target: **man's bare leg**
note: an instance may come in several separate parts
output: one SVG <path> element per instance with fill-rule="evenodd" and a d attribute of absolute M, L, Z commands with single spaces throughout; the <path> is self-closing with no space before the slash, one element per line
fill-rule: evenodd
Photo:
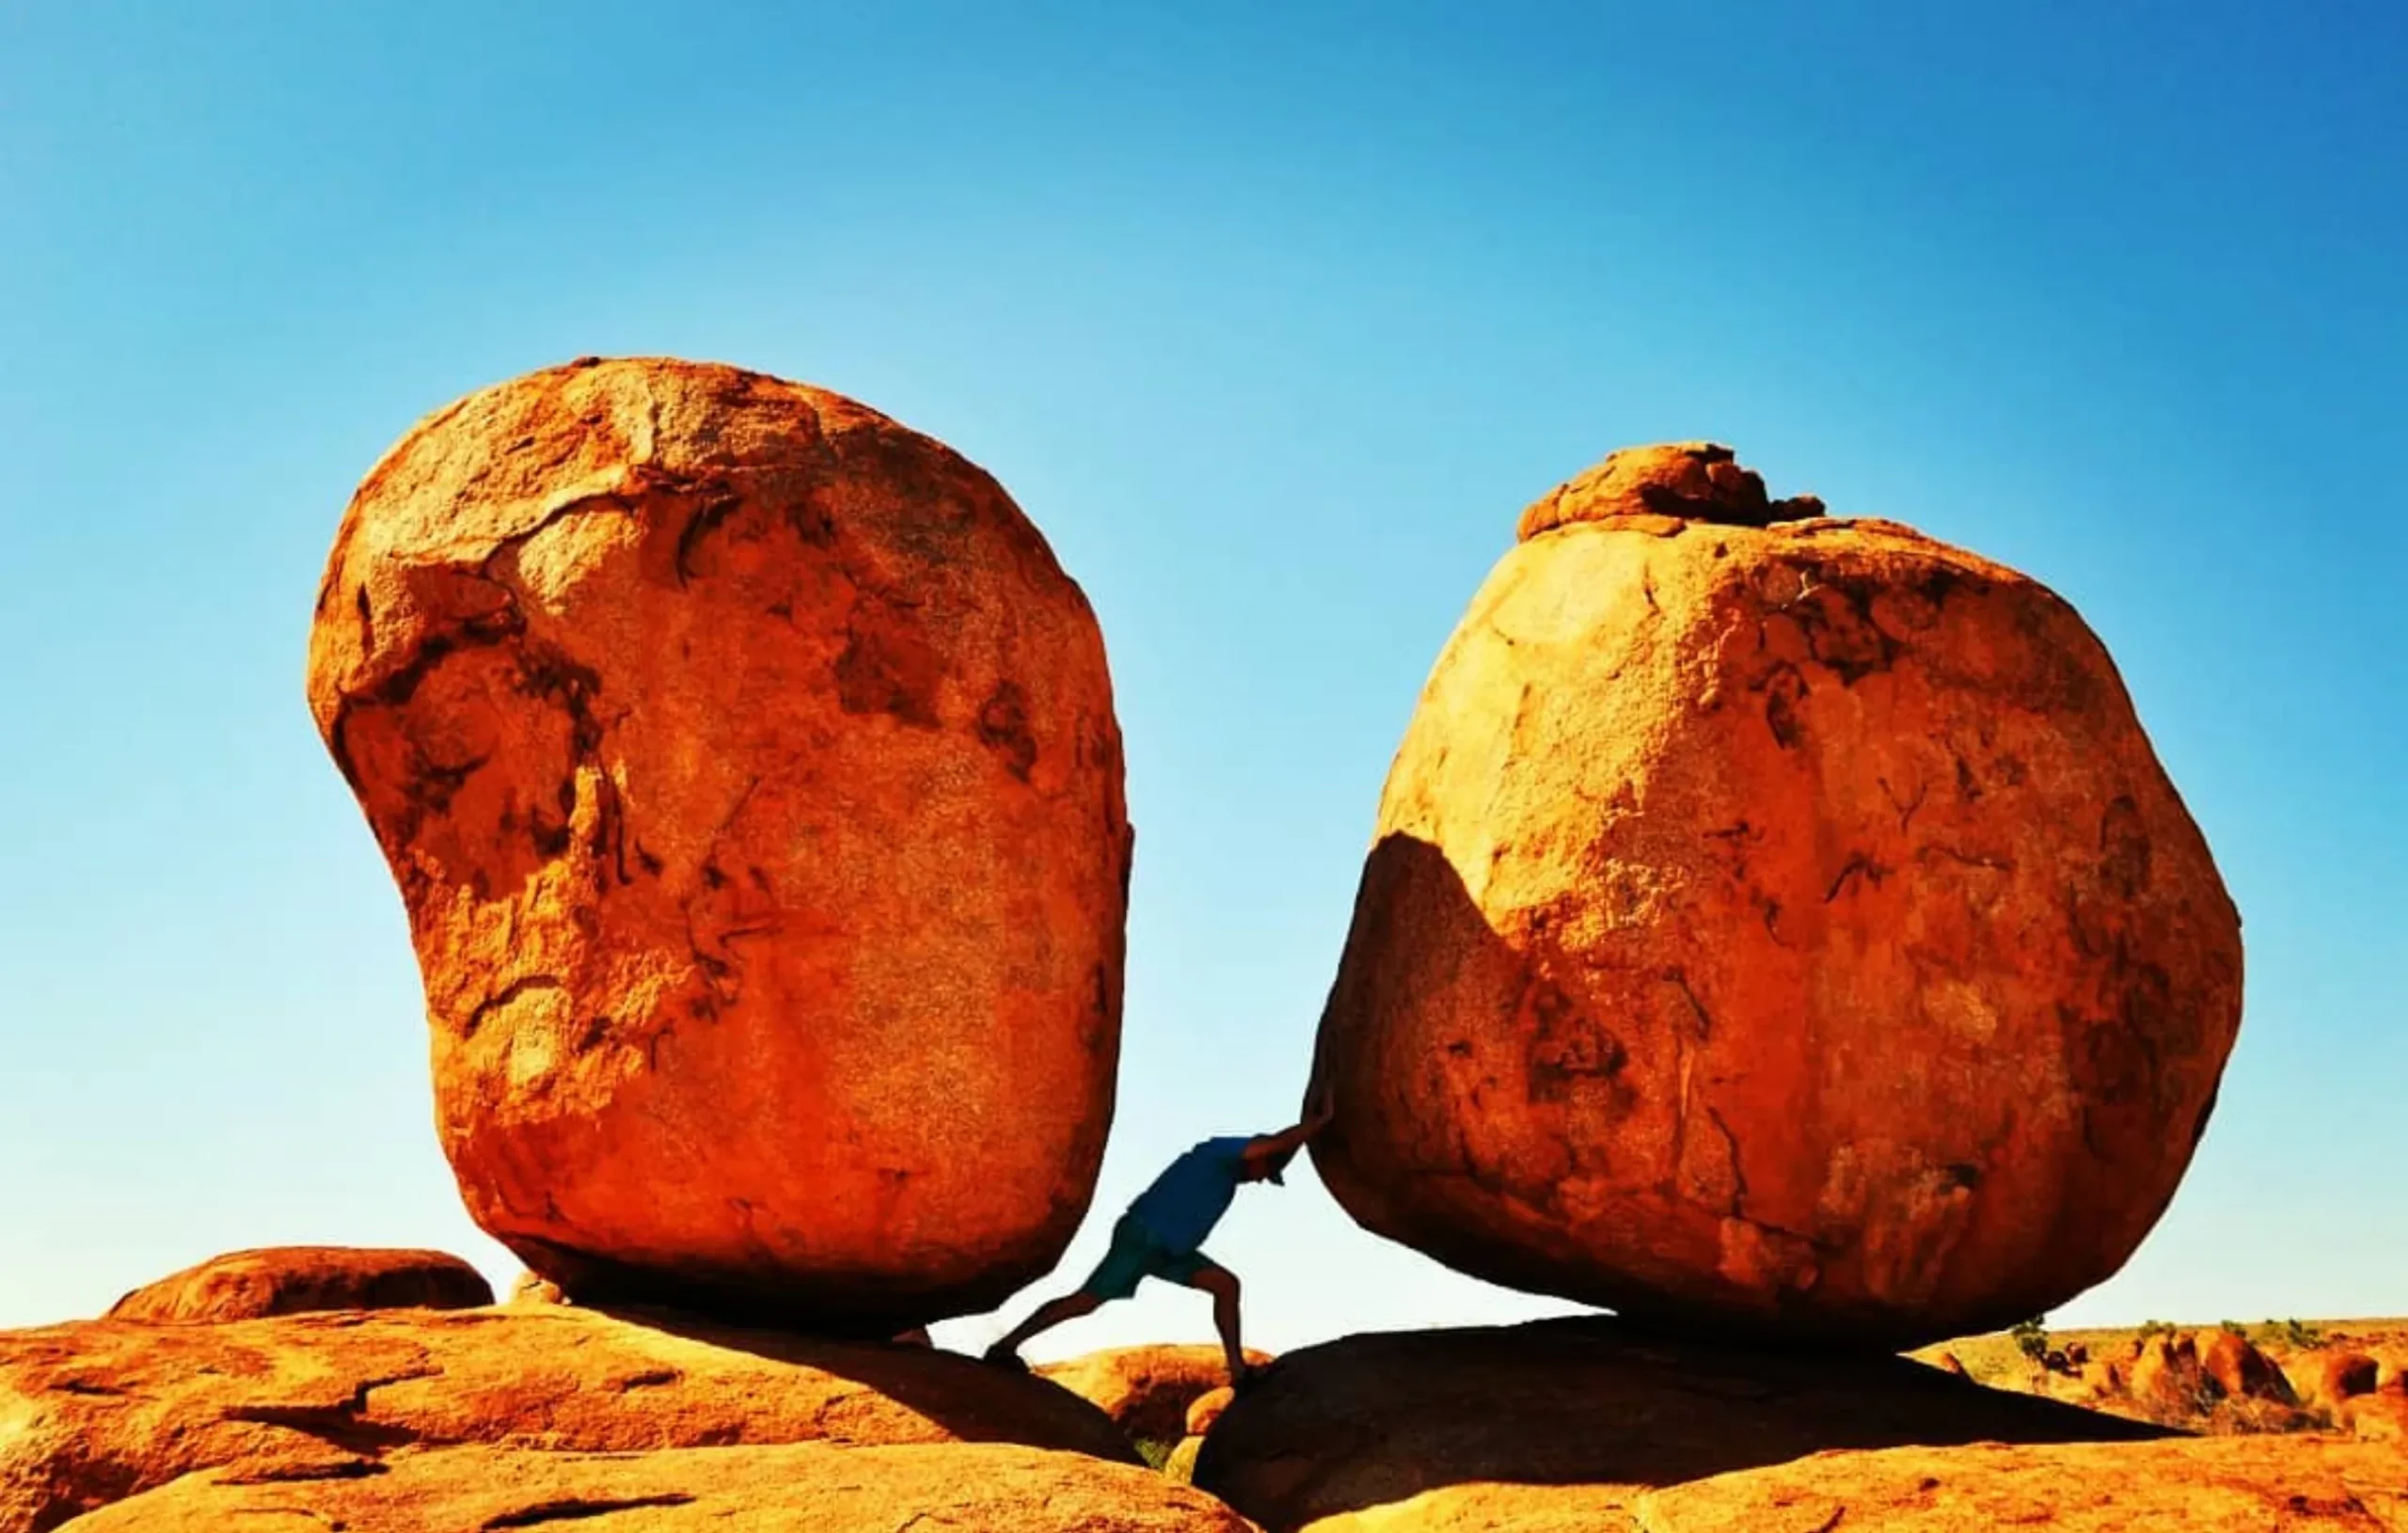
<path fill-rule="evenodd" d="M 1101 1306 L 1102 1300 L 1083 1290 L 1075 1291 L 1046 1303 L 988 1349 L 984 1356 L 989 1362 L 1019 1364 L 1018 1350 L 1036 1335 L 1057 1325 L 1090 1313 Z"/>
<path fill-rule="evenodd" d="M 1243 1384 L 1248 1373 L 1241 1339 L 1241 1286 L 1237 1275 L 1224 1268 L 1207 1261 L 1187 1281 L 1187 1285 L 1212 1296 L 1214 1323 L 1225 1351 L 1231 1386 Z"/>

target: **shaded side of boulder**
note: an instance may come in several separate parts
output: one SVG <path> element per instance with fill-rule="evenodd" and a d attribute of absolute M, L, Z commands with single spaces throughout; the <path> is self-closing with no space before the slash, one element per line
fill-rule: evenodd
<path fill-rule="evenodd" d="M 2189 1333 L 2175 1334 L 2158 1333 L 2139 1339 L 2128 1371 L 2129 1391 L 2137 1403 L 2177 1415 L 2198 1414 L 2210 1410 L 2224 1395 L 2223 1387 L 2201 1367 L 2196 1337 Z"/>
<path fill-rule="evenodd" d="M 402 1456 L 369 1475 L 290 1480 L 220 1471 L 193 1475 L 75 1520 L 77 1533 L 213 1533 L 252 1525 L 340 1528 L 354 1533 L 430 1533 L 593 1524 L 621 1533 L 884 1533 L 913 1526 L 1025 1530 L 1029 1533 L 1248 1533 L 1244 1521 L 1213 1498 L 1145 1471 L 1069 1453 L 985 1445 L 852 1447 L 807 1445 L 663 1449 L 607 1455 L 460 1446 Z"/>
<path fill-rule="evenodd" d="M 2201 1370 L 2227 1398 L 2256 1399 L 2287 1406 L 2298 1404 L 2298 1397 L 2284 1375 L 2246 1335 L 2221 1329 L 2207 1335 L 2198 1353 Z"/>
<path fill-rule="evenodd" d="M 308 1315 L 198 1327 L 101 1320 L 0 1335 L 0 1533 L 27 1533 L 197 1471 L 222 1469 L 242 1479 L 376 1475 L 397 1452 L 466 1444 L 601 1451 L 821 1441 L 848 1445 L 1007 1442 L 1133 1464 L 1136 1456 L 1113 1422 L 1085 1401 L 1043 1383 L 929 1349 L 819 1341 L 693 1324 L 667 1316 L 632 1319 L 578 1306 L 537 1306 L 460 1311 Z"/>
<path fill-rule="evenodd" d="M 153 1322 L 204 1322 L 239 1320 L 316 1311 L 405 1308 L 464 1309 L 490 1305 L 495 1298 L 488 1281 L 465 1260 L 438 1251 L 328 1246 L 287 1246 L 239 1251 L 215 1256 L 127 1293 L 108 1312 L 108 1319 Z"/>
<path fill-rule="evenodd" d="M 1973 1383 L 1904 1358 L 1775 1353 L 1676 1339 L 1600 1316 L 1508 1327 L 1362 1335 L 1286 1354 L 1275 1370 L 1234 1399 L 1200 1444 L 1195 1481 L 1275 1533 L 1447 1488 L 1478 1484 L 1586 1485 L 1606 1496 L 1843 1447 L 1866 1448 L 1909 1443 L 2132 1441 L 2164 1435 L 2160 1429 Z"/>

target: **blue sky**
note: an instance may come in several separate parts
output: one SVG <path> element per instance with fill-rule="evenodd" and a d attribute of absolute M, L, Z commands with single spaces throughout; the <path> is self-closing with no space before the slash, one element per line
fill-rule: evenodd
<path fill-rule="evenodd" d="M 1073 1276 L 1161 1159 L 1207 1132 L 1273 1124 L 1293 1107 L 1387 763 L 1431 660 L 1529 499 L 1621 444 L 1726 440 L 1781 492 L 1912 522 L 2046 579 L 2105 638 L 2246 919 L 2248 1008 L 2214 1125 L 2172 1212 L 2123 1274 L 2059 1314 L 2097 1321 L 2408 1312 L 2408 23 L 2388 4 L 1650 5 L 786 6 L 161 4 L 24 0 L 0 7 L 0 1326 L 94 1313 L 128 1287 L 221 1249 L 284 1241 L 431 1243 L 515 1271 L 465 1219 L 433 1137 L 417 979 L 395 891 L 302 705 L 301 670 L 313 586 L 351 486 L 411 420 L 468 388 L 586 352 L 722 358 L 839 388 L 950 442 L 1000 477 L 1100 610 L 1122 704 L 1137 844 L 1120 1118 Z M 1280 1348 L 1345 1331 L 1547 1312 L 1357 1232 L 1307 1176 L 1244 1196 L 1213 1246 L 1248 1278 L 1253 1335 Z M 1153 1291 L 1037 1349 L 1210 1335 L 1199 1297 Z M 939 1333 L 969 1346 L 1002 1328 L 974 1317 Z"/>

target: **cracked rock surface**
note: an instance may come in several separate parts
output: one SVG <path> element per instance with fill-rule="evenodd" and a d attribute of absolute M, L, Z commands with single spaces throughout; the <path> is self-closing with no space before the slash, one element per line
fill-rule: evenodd
<path fill-rule="evenodd" d="M 420 421 L 368 475 L 342 521 L 317 600 L 308 672 L 310 707 L 399 883 L 425 987 L 440 1137 L 473 1218 L 572 1299 L 658 1302 L 822 1330 L 879 1334 L 991 1306 L 1057 1261 L 1089 1202 L 1112 1112 L 1129 855 L 1120 743 L 1100 631 L 1085 597 L 996 482 L 943 446 L 838 395 L 730 368 L 657 359 L 584 360 L 482 390 Z"/>
<path fill-rule="evenodd" d="M 1535 505 L 1438 659 L 1388 777 L 1344 956 L 1320 1029 L 1314 1080 L 1336 1086 L 1338 1120 L 1311 1147 L 1323 1182 L 1359 1223 L 1479 1277 L 1639 1314 L 1795 1341 L 1891 1349 L 1995 1327 L 2047 1309 L 2114 1273 L 2162 1213 L 2204 1131 L 2242 1005 L 2240 920 L 2103 648 L 2069 606 L 2033 579 L 1891 521 L 1831 519 L 1811 499 L 1773 501 L 1724 449 L 1690 444 L 1620 453 Z"/>
<path fill-rule="evenodd" d="M 1250 1525 L 1213 1499 L 1142 1468 L 1022 1447 L 963 1445 L 850 1448 L 805 1446 L 667 1449 L 623 1454 L 536 1453 L 465 1446 L 406 1456 L 358 1478 L 265 1482 L 229 1475 L 198 1475 L 74 1521 L 73 1533 L 215 1533 L 231 1526 L 337 1527 L 354 1533 L 491 1533 L 516 1528 L 607 1529 L 610 1533 L 904 1533 L 911 1529 L 1024 1529 L 1031 1533 L 1245 1533 Z"/>
<path fill-rule="evenodd" d="M 473 1445 L 529 1450 L 610 1452 L 814 1442 L 851 1446 L 999 1441 L 1133 1463 L 1128 1441 L 1101 1411 L 1049 1383 L 927 1349 L 826 1341 L 707 1326 L 662 1315 L 634 1320 L 575 1307 L 542 1306 L 437 1312 L 350 1312 L 176 1327 L 103 1320 L 0 1334 L 0 1533 L 41 1533 L 75 1515 L 205 1470 L 253 1485 L 374 1479 L 415 1452 Z M 476 1527 L 478 1523 L 436 1521 L 425 1527 Z M 107 1525 L 180 1526 L 162 1519 Z"/>

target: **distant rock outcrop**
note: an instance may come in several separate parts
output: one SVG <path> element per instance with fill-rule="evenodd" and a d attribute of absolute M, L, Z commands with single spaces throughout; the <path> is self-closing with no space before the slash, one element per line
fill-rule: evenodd
<path fill-rule="evenodd" d="M 1438 659 L 1387 780 L 1344 955 L 1322 1023 L 1313 1086 L 1334 1086 L 1338 1120 L 1311 1147 L 1324 1183 L 1358 1223 L 1474 1275 L 1680 1325 L 1885 1351 L 1985 1329 L 2042 1312 L 2114 1273 L 2161 1215 L 2202 1135 L 2241 1014 L 2240 923 L 2201 837 L 2156 758 L 2107 654 L 2070 606 L 2031 578 L 1893 522 L 1827 518 L 1814 502 L 1772 500 L 1724 448 L 1691 445 L 1622 452 L 1534 506 Z"/>
<path fill-rule="evenodd" d="M 488 1281 L 465 1260 L 436 1251 L 328 1246 L 293 1246 L 246 1250 L 221 1255 L 127 1293 L 108 1312 L 109 1319 L 150 1322 L 205 1322 L 246 1320 L 316 1311 L 420 1307 L 460 1310 L 491 1304 L 495 1299 Z"/>
<path fill-rule="evenodd" d="M 1130 852 L 1118 732 L 1097 620 L 1036 529 L 990 477 L 941 444 L 839 395 L 728 367 L 629 358 L 554 367 L 471 395 L 422 420 L 366 477 L 341 523 L 317 600 L 308 674 L 311 711 L 399 882 L 426 989 L 440 1137 L 474 1219 L 575 1301 L 665 1302 L 718 1315 L 870 1335 L 992 1306 L 1055 1263 L 1087 1207 L 1112 1114 Z"/>

